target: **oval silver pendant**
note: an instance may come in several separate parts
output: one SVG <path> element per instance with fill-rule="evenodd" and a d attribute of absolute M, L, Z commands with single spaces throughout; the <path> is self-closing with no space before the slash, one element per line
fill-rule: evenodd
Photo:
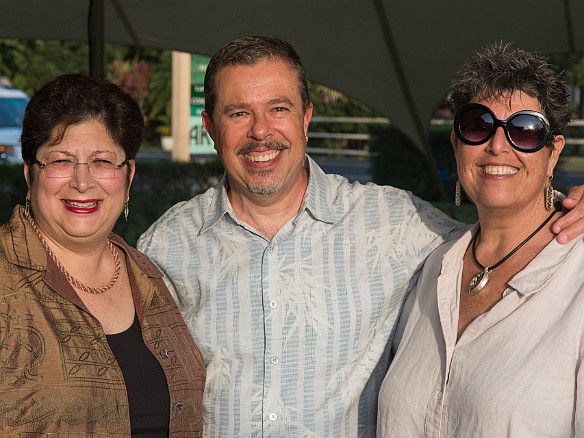
<path fill-rule="evenodd" d="M 468 287 L 468 291 L 469 295 L 473 296 L 479 293 L 486 285 L 488 281 L 489 277 L 490 271 L 487 266 L 483 271 L 479 272 L 472 277 L 469 283 Z"/>

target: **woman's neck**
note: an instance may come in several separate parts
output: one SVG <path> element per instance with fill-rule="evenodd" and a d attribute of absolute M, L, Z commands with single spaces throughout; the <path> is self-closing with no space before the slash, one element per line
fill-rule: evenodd
<path fill-rule="evenodd" d="M 476 245 L 477 249 L 477 256 L 485 266 L 500 259 L 522 242 L 532 233 L 540 227 L 542 227 L 524 246 L 542 248 L 553 239 L 554 235 L 551 229 L 553 222 L 561 214 L 555 210 L 549 211 L 542 207 L 541 208 L 525 209 L 518 212 L 500 211 L 491 208 L 488 212 L 483 211 L 479 212 L 480 234 L 477 239 Z"/>

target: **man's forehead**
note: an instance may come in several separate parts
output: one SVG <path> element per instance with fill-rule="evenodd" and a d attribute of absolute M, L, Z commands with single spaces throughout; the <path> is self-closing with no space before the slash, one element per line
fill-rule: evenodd
<path fill-rule="evenodd" d="M 264 58 L 260 58 L 253 62 L 233 62 L 225 65 L 220 68 L 217 73 L 217 77 L 221 75 L 221 73 L 238 69 L 247 69 L 252 70 L 261 68 L 267 65 L 271 65 L 284 68 L 290 71 L 291 73 L 296 74 L 294 68 L 287 60 L 280 58 L 270 58 L 266 57 Z"/>
<path fill-rule="evenodd" d="M 271 89 L 279 95 L 277 96 L 270 96 L 270 99 L 275 98 L 286 98 L 290 99 L 301 98 L 300 88 L 300 82 L 294 70 L 285 62 L 278 60 L 265 60 L 267 61 L 251 64 L 237 64 L 226 66 L 219 71 L 216 77 L 215 85 L 218 97 L 223 97 L 227 94 L 234 98 L 238 95 L 248 95 L 250 92 L 256 94 Z"/>

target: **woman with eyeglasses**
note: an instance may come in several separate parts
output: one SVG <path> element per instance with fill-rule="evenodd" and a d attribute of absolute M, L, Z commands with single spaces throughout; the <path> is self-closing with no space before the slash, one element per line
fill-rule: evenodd
<path fill-rule="evenodd" d="M 22 150 L 28 193 L 25 206 L 17 206 L 9 222 L 0 228 L 0 436 L 202 437 L 202 396 L 205 380 L 204 364 L 160 272 L 147 257 L 130 247 L 111 231 L 123 210 L 127 220 L 131 185 L 135 171 L 134 159 L 142 141 L 144 125 L 142 114 L 136 102 L 116 85 L 81 75 L 64 75 L 45 84 L 30 100 L 23 119 Z"/>
<path fill-rule="evenodd" d="M 448 436 L 473 437 L 559 437 L 584 436 L 584 242 L 581 237 L 561 246 L 554 238 L 550 224 L 564 213 L 558 203 L 551 185 L 553 172 L 565 143 L 564 131 L 571 118 L 566 85 L 550 64 L 535 54 L 499 43 L 487 47 L 466 62 L 452 86 L 451 100 L 456 111 L 452 141 L 458 170 L 457 197 L 459 202 L 461 187 L 477 207 L 479 222 L 458 240 L 439 247 L 426 261 L 414 292 L 408 297 L 398 329 L 399 347 L 381 389 L 379 400 L 378 435 L 382 437 Z"/>

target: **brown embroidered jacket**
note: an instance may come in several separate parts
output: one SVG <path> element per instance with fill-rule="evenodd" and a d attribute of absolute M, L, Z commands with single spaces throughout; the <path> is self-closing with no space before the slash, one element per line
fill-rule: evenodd
<path fill-rule="evenodd" d="M 9 222 L 0 228 L 0 436 L 5 437 L 130 437 L 130 421 L 126 389 L 121 371 L 108 344 L 100 323 L 90 314 L 66 279 L 46 253 L 38 238 L 23 214 L 23 208 L 17 205 Z M 146 345 L 162 366 L 168 383 L 170 398 L 170 437 L 202 437 L 202 398 L 205 381 L 205 372 L 203 360 L 162 278 L 162 274 L 146 256 L 129 246 L 117 235 L 111 233 L 110 238 L 115 245 L 124 251 L 136 310 Z"/>

